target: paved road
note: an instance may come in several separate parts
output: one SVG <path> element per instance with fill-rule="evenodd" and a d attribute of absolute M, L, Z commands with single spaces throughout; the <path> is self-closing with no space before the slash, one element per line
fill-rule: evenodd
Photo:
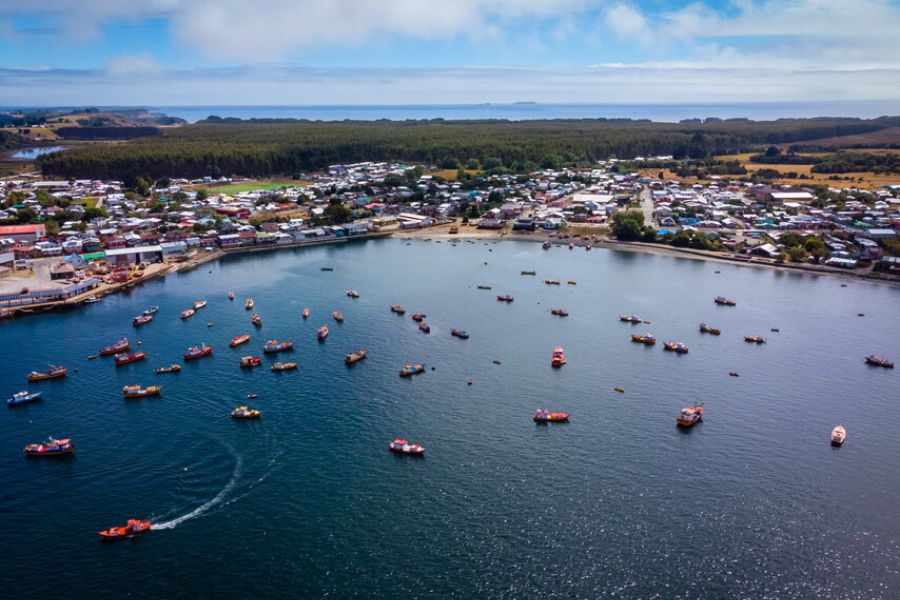
<path fill-rule="evenodd" d="M 640 204 L 644 217 L 644 224 L 656 227 L 653 216 L 653 210 L 654 210 L 651 192 L 649 186 L 644 186 L 640 194 Z"/>

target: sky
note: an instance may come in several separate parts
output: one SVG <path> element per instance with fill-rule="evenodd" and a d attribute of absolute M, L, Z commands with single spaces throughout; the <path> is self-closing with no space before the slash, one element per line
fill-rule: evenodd
<path fill-rule="evenodd" d="M 532 101 L 547 103 L 729 103 L 811 101 L 900 100 L 900 0 L 284 0 L 0 0 L 0 106 L 359 104 L 437 104 Z"/>

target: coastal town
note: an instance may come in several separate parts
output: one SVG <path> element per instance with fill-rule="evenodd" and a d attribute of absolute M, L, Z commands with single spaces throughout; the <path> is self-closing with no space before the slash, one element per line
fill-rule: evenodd
<path fill-rule="evenodd" d="M 874 191 L 855 187 L 818 188 L 760 185 L 717 177 L 705 184 L 652 177 L 639 158 L 632 161 L 602 160 L 591 168 L 543 169 L 526 174 L 491 174 L 396 163 L 341 164 L 291 180 L 174 179 L 118 181 L 47 180 L 35 175 L 0 180 L 0 307 L 3 317 L 55 306 L 82 303 L 146 279 L 193 266 L 226 253 L 330 243 L 392 235 L 430 237 L 525 239 L 588 248 L 604 244 L 646 251 L 663 250 L 699 257 L 896 281 L 900 271 L 900 185 L 886 185 Z"/>

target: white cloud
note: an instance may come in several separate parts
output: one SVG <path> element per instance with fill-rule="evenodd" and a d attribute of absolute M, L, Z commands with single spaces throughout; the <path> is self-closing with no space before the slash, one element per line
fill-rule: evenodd
<path fill-rule="evenodd" d="M 643 15 L 631 5 L 623 4 L 615 4 L 607 10 L 605 17 L 606 23 L 615 33 L 621 37 L 631 37 L 643 44 L 649 43 L 650 39 L 650 33 L 647 21 Z"/>
<path fill-rule="evenodd" d="M 140 54 L 123 55 L 108 62 L 106 72 L 110 76 L 114 78 L 143 77 L 161 74 L 162 70 L 153 57 L 146 53 L 138 53 Z"/>

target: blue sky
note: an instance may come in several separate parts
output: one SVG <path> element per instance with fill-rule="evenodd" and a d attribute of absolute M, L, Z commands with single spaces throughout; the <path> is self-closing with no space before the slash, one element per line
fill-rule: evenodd
<path fill-rule="evenodd" d="M 524 99 L 546 102 L 600 102 L 619 103 L 900 100 L 900 0 L 736 0 L 732 1 L 446 0 L 84 0 L 0 0 L 0 105 L 135 104 L 328 104 L 509 102 Z"/>

